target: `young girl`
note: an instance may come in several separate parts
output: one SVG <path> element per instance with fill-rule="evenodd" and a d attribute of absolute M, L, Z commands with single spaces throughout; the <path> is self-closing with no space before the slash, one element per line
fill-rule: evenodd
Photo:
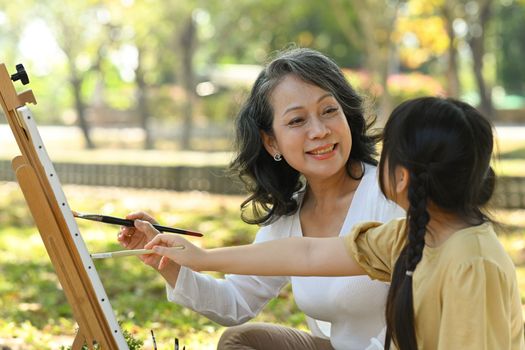
<path fill-rule="evenodd" d="M 209 270 L 240 274 L 316 276 L 370 275 L 374 279 L 391 282 L 386 311 L 387 331 L 386 350 L 392 346 L 401 349 L 525 349 L 521 305 L 514 266 L 498 240 L 489 220 L 480 208 L 491 198 L 495 177 L 490 165 L 493 143 L 492 126 L 472 107 L 456 100 L 426 97 L 404 102 L 394 110 L 385 127 L 383 148 L 380 163 L 380 185 L 384 194 L 407 211 L 406 219 L 391 220 L 387 225 L 370 222 L 356 225 L 348 236 L 333 238 L 290 238 L 245 246 L 202 250 L 177 235 L 160 234 L 145 246 L 162 255 L 161 268 L 170 259 L 196 270 Z M 142 230 L 154 230 L 150 223 L 136 220 L 136 227 Z"/>

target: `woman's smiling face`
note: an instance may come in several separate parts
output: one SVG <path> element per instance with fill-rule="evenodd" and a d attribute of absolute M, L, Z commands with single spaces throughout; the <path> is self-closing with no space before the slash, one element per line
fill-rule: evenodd
<path fill-rule="evenodd" d="M 289 165 L 301 173 L 308 179 L 325 178 L 345 170 L 345 165 L 349 157 L 352 145 L 352 140 L 349 126 L 341 106 L 332 93 L 324 90 L 317 86 L 305 82 L 293 74 L 289 74 L 276 86 L 270 96 L 270 102 L 273 108 L 274 116 L 272 127 L 273 127 L 274 136 L 263 134 L 266 149 L 272 156 L 279 152 Z"/>

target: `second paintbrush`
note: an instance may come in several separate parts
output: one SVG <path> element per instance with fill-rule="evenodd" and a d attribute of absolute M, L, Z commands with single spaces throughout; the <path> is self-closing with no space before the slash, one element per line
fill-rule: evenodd
<path fill-rule="evenodd" d="M 74 217 L 88 220 L 101 222 L 111 224 L 130 227 L 134 227 L 134 220 L 126 219 L 119 218 L 110 216 L 95 214 L 84 214 L 74 211 L 72 211 Z M 167 232 L 193 236 L 200 237 L 204 235 L 201 233 L 187 230 L 152 224 L 154 228 L 161 232 Z"/>

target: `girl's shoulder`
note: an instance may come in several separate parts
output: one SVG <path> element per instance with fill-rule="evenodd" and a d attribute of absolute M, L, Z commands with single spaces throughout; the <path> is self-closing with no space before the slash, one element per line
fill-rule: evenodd
<path fill-rule="evenodd" d="M 450 266 L 446 269 L 452 274 L 458 274 L 462 271 L 470 271 L 478 269 L 484 270 L 487 266 L 491 266 L 503 274 L 514 275 L 514 265 L 511 259 L 501 243 L 498 239 L 491 223 L 487 222 L 477 226 L 473 226 L 456 232 L 444 243 L 439 252 L 442 261 Z"/>
<path fill-rule="evenodd" d="M 354 239 L 358 239 L 361 235 L 361 239 L 369 241 L 377 242 L 377 244 L 385 246 L 385 249 L 391 250 L 395 250 L 394 246 L 400 246 L 399 251 L 404 247 L 406 240 L 406 218 L 401 217 L 390 220 L 384 223 L 372 222 L 364 222 L 355 226 L 353 230 Z"/>
<path fill-rule="evenodd" d="M 354 226 L 350 233 L 344 239 L 346 249 L 361 267 L 363 267 L 372 278 L 384 281 L 389 281 L 396 261 L 406 243 L 406 236 L 405 232 L 406 222 L 404 218 L 395 219 L 383 224 L 376 222 L 364 222 Z"/>

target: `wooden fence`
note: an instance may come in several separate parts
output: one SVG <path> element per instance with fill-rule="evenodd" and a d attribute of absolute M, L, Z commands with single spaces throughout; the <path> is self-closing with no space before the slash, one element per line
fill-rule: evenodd
<path fill-rule="evenodd" d="M 201 166 L 197 167 L 179 166 L 168 167 L 164 166 L 111 165 L 102 164 L 54 163 L 62 184 L 72 184 L 98 186 L 106 186 L 172 190 L 177 191 L 204 191 L 221 194 L 243 194 L 244 188 L 240 181 L 235 181 L 228 177 L 225 168 L 221 166 Z M 492 203 L 495 207 L 512 209 L 525 208 L 525 177 L 499 177 Z M 15 181 L 10 161 L 2 160 L 0 164 L 0 181 Z"/>

